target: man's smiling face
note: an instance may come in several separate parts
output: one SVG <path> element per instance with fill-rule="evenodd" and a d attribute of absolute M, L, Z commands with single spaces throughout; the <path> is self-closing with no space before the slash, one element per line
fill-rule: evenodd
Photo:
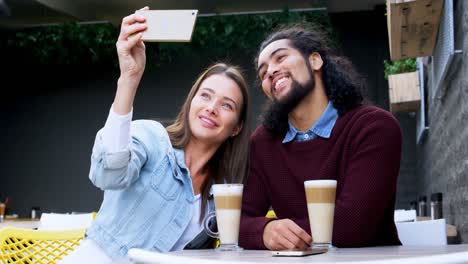
<path fill-rule="evenodd" d="M 293 83 L 296 82 L 302 86 L 308 84 L 313 77 L 311 69 L 307 65 L 306 60 L 299 51 L 290 45 L 290 41 L 286 39 L 281 39 L 271 43 L 262 50 L 258 59 L 258 67 L 257 72 L 258 76 L 261 81 L 262 88 L 265 94 L 271 99 L 275 99 L 279 101 L 291 92 L 292 88 L 294 87 Z"/>

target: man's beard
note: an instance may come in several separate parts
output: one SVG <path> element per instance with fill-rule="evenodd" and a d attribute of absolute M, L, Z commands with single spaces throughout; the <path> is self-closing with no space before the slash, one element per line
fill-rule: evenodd
<path fill-rule="evenodd" d="M 288 116 L 291 111 L 299 104 L 306 95 L 314 89 L 315 85 L 315 80 L 313 74 L 310 74 L 310 78 L 308 82 L 304 85 L 291 78 L 292 81 L 290 90 L 283 98 L 277 99 L 273 97 L 273 100 L 267 102 L 264 112 L 262 116 L 262 123 L 266 130 L 274 137 L 284 137 L 289 128 L 288 120 Z"/>

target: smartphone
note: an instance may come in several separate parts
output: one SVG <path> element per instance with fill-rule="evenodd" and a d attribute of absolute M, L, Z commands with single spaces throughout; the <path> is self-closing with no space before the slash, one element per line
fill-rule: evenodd
<path fill-rule="evenodd" d="M 325 249 L 308 249 L 306 250 L 292 250 L 290 251 L 286 250 L 276 251 L 272 251 L 272 256 L 286 256 L 297 257 L 313 255 L 325 253 L 329 250 Z"/>
<path fill-rule="evenodd" d="M 198 10 L 139 10 L 134 13 L 144 16 L 146 19 L 147 28 L 143 33 L 142 40 L 148 42 L 190 42 L 191 40 L 198 12 Z"/>

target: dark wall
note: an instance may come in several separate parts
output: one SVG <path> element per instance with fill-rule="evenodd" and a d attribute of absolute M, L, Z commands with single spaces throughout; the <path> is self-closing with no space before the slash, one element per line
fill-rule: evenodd
<path fill-rule="evenodd" d="M 9 196 L 12 202 L 12 211 L 26 217 L 32 206 L 40 206 L 43 211 L 65 212 L 98 210 L 102 197 L 102 192 L 93 186 L 88 179 L 89 162 L 92 145 L 96 131 L 103 126 L 114 96 L 118 72 L 109 66 L 90 69 L 78 65 L 73 69 L 44 69 L 37 67 L 30 69 L 23 67 L 22 62 L 15 61 L 19 65 L 3 69 L 0 78 L 8 84 L 2 87 L 2 91 L 9 89 L 15 91 L 14 95 L 1 99 L 0 132 L 0 145 L 3 149 L 0 153 L 0 199 Z M 376 105 L 388 109 L 387 84 L 383 77 L 383 68 L 382 61 L 388 57 L 388 43 L 384 10 L 380 9 L 374 12 L 364 12 L 340 14 L 333 14 L 331 18 L 338 35 L 344 54 L 350 57 L 360 72 L 366 76 L 369 82 L 368 96 Z M 193 58 L 183 58 L 158 70 L 150 69 L 146 71 L 137 95 L 134 110 L 134 119 L 149 118 L 172 119 L 177 112 L 194 79 L 201 70 L 216 59 L 199 55 Z M 251 87 L 252 101 L 251 110 L 252 124 L 256 123 L 264 98 L 259 87 Z M 253 80 L 252 58 L 246 58 L 242 53 L 231 60 L 235 63 L 242 64 L 249 74 L 249 80 Z M 414 134 L 411 130 L 412 120 L 408 118 L 407 125 L 402 123 L 405 136 L 405 149 L 409 149 L 414 140 Z M 410 168 L 414 162 L 410 157 L 403 155 L 410 160 L 404 163 L 400 179 L 411 178 L 413 172 Z M 406 134 L 406 126 L 411 128 Z"/>
<path fill-rule="evenodd" d="M 468 169 L 468 81 L 467 73 L 468 69 L 468 1 L 454 1 L 455 49 L 463 50 L 463 54 L 457 55 L 455 62 L 449 70 L 450 77 L 445 80 L 446 88 L 445 97 L 432 99 L 432 77 L 430 73 L 433 65 L 429 62 L 428 69 L 428 109 L 429 129 L 426 140 L 418 148 L 418 162 L 419 194 L 428 196 L 436 192 L 443 192 L 443 214 L 448 223 L 456 226 L 462 243 L 468 243 L 468 179 L 467 175 Z"/>

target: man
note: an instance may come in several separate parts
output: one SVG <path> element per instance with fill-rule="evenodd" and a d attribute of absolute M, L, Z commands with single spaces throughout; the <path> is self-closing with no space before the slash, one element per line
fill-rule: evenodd
<path fill-rule="evenodd" d="M 400 245 L 393 218 L 397 180 L 401 154 L 401 131 L 397 120 L 389 113 L 381 109 L 363 104 L 361 90 L 362 82 L 347 58 L 336 56 L 328 46 L 326 38 L 318 31 L 299 26 L 282 29 L 270 35 L 262 44 L 257 58 L 258 74 L 263 91 L 270 100 L 261 124 L 252 135 L 251 142 L 250 174 L 244 190 L 240 231 L 240 245 L 245 248 L 278 250 L 291 249 L 304 249 L 311 245 L 312 240 L 305 196 L 304 181 L 318 179 L 336 179 L 337 185 L 332 244 L 338 247 L 355 247 L 389 245 Z M 271 206 L 279 218 L 273 219 L 264 217 Z"/>

